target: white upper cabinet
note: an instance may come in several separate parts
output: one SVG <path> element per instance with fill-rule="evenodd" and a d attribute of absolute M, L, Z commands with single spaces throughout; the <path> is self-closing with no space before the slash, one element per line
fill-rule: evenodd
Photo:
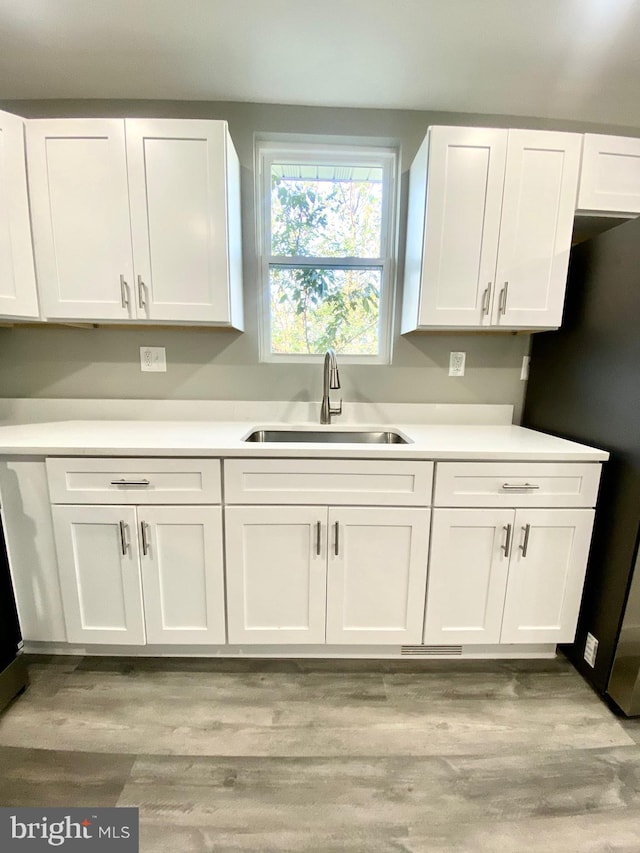
<path fill-rule="evenodd" d="M 27 143 L 36 263 L 44 316 L 48 319 L 70 319 L 92 321 L 146 321 L 230 325 L 242 328 L 239 164 L 224 121 L 59 119 L 29 121 Z"/>
<path fill-rule="evenodd" d="M 560 326 L 577 190 L 581 136 L 556 132 L 449 127 L 435 127 L 430 130 L 411 168 L 402 332 L 423 328 L 551 328 Z"/>
<path fill-rule="evenodd" d="M 640 214 L 640 139 L 596 134 L 584 134 L 581 174 L 577 208 L 581 211 L 599 213 Z"/>
<path fill-rule="evenodd" d="M 24 123 L 19 117 L 0 111 L 0 317 L 37 319 L 39 315 L 33 257 L 26 174 L 24 139 Z"/>
<path fill-rule="evenodd" d="M 34 120 L 27 123 L 27 147 L 36 267 L 43 314 L 47 319 L 126 320 L 136 316 L 131 296 L 133 277 L 124 132 L 124 123 L 120 120 L 91 119 L 87 120 L 67 119 L 63 120 Z"/>
<path fill-rule="evenodd" d="M 492 323 L 499 326 L 532 328 L 557 327 L 561 324 L 574 216 L 580 156 L 580 136 L 576 134 L 519 130 L 510 130 L 508 144 L 501 223 L 492 311 Z"/>
<path fill-rule="evenodd" d="M 429 326 L 472 327 L 490 324 L 488 305 L 494 279 L 502 200 L 507 142 L 506 131 L 480 128 L 432 127 L 429 132 L 411 168 L 408 213 L 403 322 L 402 332 Z"/>
<path fill-rule="evenodd" d="M 241 292 L 241 245 L 236 205 L 239 192 L 239 164 L 224 121 L 132 120 L 126 121 L 126 135 L 132 234 L 136 276 L 137 315 L 146 319 L 169 321 L 195 321 L 242 326 L 242 305 L 237 297 Z"/>

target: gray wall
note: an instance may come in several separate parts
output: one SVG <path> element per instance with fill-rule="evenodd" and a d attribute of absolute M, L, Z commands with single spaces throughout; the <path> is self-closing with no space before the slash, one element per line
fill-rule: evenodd
<path fill-rule="evenodd" d="M 0 329 L 0 397 L 72 397 L 205 399 L 318 400 L 321 391 L 320 366 L 259 364 L 258 357 L 257 311 L 258 289 L 255 254 L 253 203 L 253 162 L 255 137 L 278 133 L 330 135 L 360 140 L 382 139 L 399 147 L 402 173 L 400 206 L 399 265 L 393 357 L 391 366 L 347 366 L 341 372 L 344 401 L 511 403 L 520 414 L 525 383 L 520 380 L 522 357 L 529 351 L 529 336 L 509 334 L 398 334 L 408 168 L 429 124 L 452 124 L 606 131 L 612 128 L 522 118 L 385 110 L 362 110 L 231 103 L 133 101 L 5 101 L 0 107 L 27 117 L 76 116 L 122 116 L 226 119 L 241 162 L 243 218 L 246 333 L 192 328 L 84 328 L 21 326 Z M 139 345 L 166 346 L 168 367 L 166 375 L 139 372 Z M 447 373 L 450 350 L 467 352 L 466 377 L 449 379 Z M 633 129 L 615 128 L 616 133 L 634 135 Z"/>

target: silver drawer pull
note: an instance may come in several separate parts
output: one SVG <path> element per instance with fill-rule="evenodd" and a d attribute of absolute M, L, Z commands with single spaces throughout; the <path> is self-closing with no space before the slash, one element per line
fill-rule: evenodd
<path fill-rule="evenodd" d="M 504 552 L 504 557 L 507 558 L 510 556 L 511 541 L 512 531 L 512 526 L 513 525 L 509 524 L 503 527 L 503 529 L 505 532 L 505 539 L 504 544 L 500 547 Z"/>
<path fill-rule="evenodd" d="M 505 483 L 500 487 L 504 490 L 536 490 L 541 489 L 539 485 L 527 483 L 519 484 L 515 484 Z"/>
<path fill-rule="evenodd" d="M 147 537 L 147 530 L 149 526 L 145 521 L 140 521 L 141 535 L 141 540 L 143 555 L 147 556 L 149 552 L 149 543 Z"/>
<path fill-rule="evenodd" d="M 123 556 L 127 555 L 128 544 L 127 537 L 127 528 L 128 526 L 122 519 L 119 523 L 120 538 L 122 554 Z"/>
<path fill-rule="evenodd" d="M 150 481 L 147 479 L 129 480 L 123 478 L 111 481 L 111 485 L 116 486 L 145 486 L 145 487 L 150 485 Z"/>
<path fill-rule="evenodd" d="M 500 293 L 499 302 L 499 314 L 503 315 L 506 314 L 507 301 L 508 289 L 509 282 L 505 281 L 502 289 Z"/>
<path fill-rule="evenodd" d="M 524 533 L 524 538 L 523 543 L 519 546 L 522 553 L 522 557 L 526 559 L 528 549 L 531 526 L 528 522 L 522 529 Z"/>
<path fill-rule="evenodd" d="M 489 282 L 483 294 L 482 303 L 482 314 L 486 316 L 489 312 L 490 304 L 490 299 L 492 284 L 492 282 Z"/>
<path fill-rule="evenodd" d="M 138 302 L 140 309 L 144 309 L 146 306 L 146 300 L 145 296 L 146 286 L 140 274 L 137 278 L 138 294 Z"/>
<path fill-rule="evenodd" d="M 130 300 L 129 293 L 129 286 L 125 280 L 124 275 L 120 275 L 121 302 L 122 309 L 128 309 Z"/>

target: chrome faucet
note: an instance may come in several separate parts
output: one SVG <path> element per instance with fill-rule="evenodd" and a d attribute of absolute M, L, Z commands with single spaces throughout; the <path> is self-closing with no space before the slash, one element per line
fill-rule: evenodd
<path fill-rule="evenodd" d="M 340 415 L 342 412 L 342 401 L 341 399 L 338 407 L 332 407 L 330 399 L 330 390 L 341 389 L 338 369 L 337 365 L 336 354 L 333 348 L 329 348 L 325 354 L 323 372 L 323 392 L 321 408 L 320 424 L 331 424 L 331 419 L 332 415 Z"/>

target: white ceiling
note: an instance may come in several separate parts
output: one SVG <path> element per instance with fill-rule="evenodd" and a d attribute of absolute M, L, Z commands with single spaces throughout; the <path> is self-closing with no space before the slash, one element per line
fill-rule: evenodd
<path fill-rule="evenodd" d="M 335 106 L 395 108 L 523 115 L 640 127 L 640 0 L 0 0 L 0 99 L 63 98 L 119 98 L 244 101 Z"/>

